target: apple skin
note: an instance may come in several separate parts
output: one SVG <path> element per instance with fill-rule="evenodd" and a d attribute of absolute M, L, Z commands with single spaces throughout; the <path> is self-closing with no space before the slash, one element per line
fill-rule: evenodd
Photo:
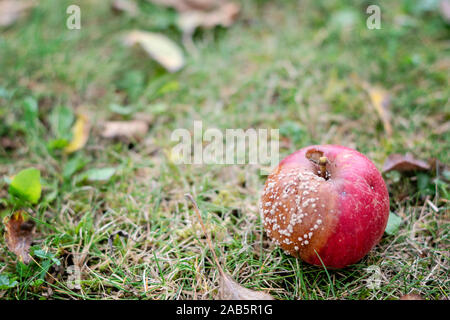
<path fill-rule="evenodd" d="M 303 148 L 286 157 L 268 177 L 261 200 L 260 209 L 266 231 L 269 237 L 287 253 L 300 258 L 305 262 L 315 265 L 324 265 L 328 268 L 337 269 L 356 263 L 368 253 L 381 239 L 389 217 L 389 197 L 386 185 L 379 171 L 369 159 L 355 150 L 337 145 L 316 145 Z M 328 159 L 326 169 L 329 174 L 329 179 L 320 177 L 318 166 L 306 157 L 311 153 L 319 153 Z"/>

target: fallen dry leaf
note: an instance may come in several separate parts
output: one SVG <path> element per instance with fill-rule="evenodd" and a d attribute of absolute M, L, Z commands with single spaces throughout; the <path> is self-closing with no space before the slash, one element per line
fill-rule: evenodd
<path fill-rule="evenodd" d="M 140 120 L 133 120 L 129 121 L 108 121 L 103 124 L 103 129 L 101 133 L 101 137 L 110 139 L 117 138 L 121 138 L 138 139 L 143 137 L 147 132 L 149 128 L 148 123 L 144 121 Z"/>
<path fill-rule="evenodd" d="M 240 11 L 240 6 L 236 3 L 223 0 L 148 0 L 153 3 L 173 8 L 179 12 L 178 25 L 185 35 L 191 35 L 198 27 L 211 28 L 217 26 L 230 27 L 235 21 Z"/>
<path fill-rule="evenodd" d="M 167 7 L 173 8 L 179 12 L 182 12 L 192 10 L 202 10 L 204 11 L 211 10 L 222 2 L 222 0 L 148 0 L 148 1 L 158 5 L 161 5 Z"/>
<path fill-rule="evenodd" d="M 89 136 L 90 129 L 90 125 L 89 120 L 86 115 L 82 114 L 78 114 L 76 122 L 72 128 L 72 132 L 73 136 L 71 142 L 64 148 L 64 152 L 68 153 L 72 153 L 79 150 L 84 147 L 88 140 Z"/>
<path fill-rule="evenodd" d="M 368 85 L 364 85 L 364 89 L 365 88 L 370 98 L 372 105 L 378 114 L 383 124 L 386 133 L 388 137 L 392 136 L 393 131 L 391 124 L 391 117 L 389 109 L 390 103 L 390 96 L 388 92 L 384 89 L 377 87 L 372 87 Z"/>
<path fill-rule="evenodd" d="M 440 11 L 441 15 L 445 21 L 449 24 L 450 24 L 450 0 L 442 0 L 440 3 Z"/>
<path fill-rule="evenodd" d="M 182 0 L 148 0 L 148 1 L 157 5 L 161 5 L 166 7 L 173 8 L 176 10 L 180 12 L 180 11 L 189 10 L 191 7 Z"/>
<path fill-rule="evenodd" d="M 26 216 L 26 213 L 22 211 L 17 211 L 10 217 L 6 217 L 3 221 L 6 229 L 5 236 L 5 240 L 10 251 L 16 254 L 23 263 L 27 264 L 30 262 L 31 258 L 28 252 L 33 238 L 35 222 L 31 220 L 27 220 L 24 216 Z"/>
<path fill-rule="evenodd" d="M 410 154 L 408 153 L 404 155 L 400 154 L 393 154 L 389 155 L 385 162 L 383 166 L 383 173 L 385 173 L 394 170 L 398 171 L 402 171 L 429 170 L 431 166 L 426 162 L 415 158 Z"/>
<path fill-rule="evenodd" d="M 0 148 L 2 148 L 6 150 L 13 150 L 17 148 L 18 146 L 18 142 L 8 137 L 4 136 L 5 137 L 0 137 Z"/>
<path fill-rule="evenodd" d="M 248 289 L 238 284 L 229 274 L 225 273 L 221 266 L 214 250 L 210 236 L 206 229 L 197 204 L 193 197 L 189 194 L 184 195 L 188 200 L 192 202 L 196 214 L 206 238 L 209 247 L 212 253 L 217 267 L 219 271 L 220 275 L 218 298 L 221 300 L 275 300 L 272 296 L 264 292 L 260 291 L 256 291 Z"/>
<path fill-rule="evenodd" d="M 26 14 L 29 10 L 36 5 L 36 1 L 24 0 L 0 0 L 0 27 L 6 27 L 11 25 Z"/>
<path fill-rule="evenodd" d="M 275 300 L 272 296 L 264 292 L 251 290 L 241 286 L 235 280 L 234 282 L 233 278 L 229 275 L 225 273 L 220 278 L 218 299 L 223 300 Z"/>
<path fill-rule="evenodd" d="M 224 3 L 224 4 L 211 11 L 202 11 L 198 10 L 186 11 L 180 13 L 178 20 L 178 25 L 181 30 L 186 34 L 191 34 L 199 27 L 203 27 L 209 29 L 219 25 L 225 27 L 229 27 L 234 23 L 238 16 L 240 9 L 240 5 L 233 3 Z"/>
<path fill-rule="evenodd" d="M 124 45 L 130 46 L 139 45 L 148 55 L 159 63 L 170 72 L 176 72 L 184 66 L 185 61 L 183 53 L 176 43 L 175 43 L 164 35 L 156 33 L 137 30 L 133 30 L 124 37 Z"/>
<path fill-rule="evenodd" d="M 135 18 L 138 14 L 138 8 L 135 2 L 128 0 L 114 0 L 111 4 L 111 9 L 114 13 L 118 14 L 125 13 Z"/>
<path fill-rule="evenodd" d="M 408 295 L 404 295 L 400 297 L 400 300 L 424 300 L 420 295 L 416 294 L 406 294 Z"/>

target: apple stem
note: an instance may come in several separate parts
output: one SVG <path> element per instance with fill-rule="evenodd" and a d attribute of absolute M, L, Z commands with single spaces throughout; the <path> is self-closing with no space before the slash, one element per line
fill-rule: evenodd
<path fill-rule="evenodd" d="M 320 176 L 324 178 L 324 179 L 328 179 L 329 177 L 329 175 L 326 169 L 326 165 L 328 161 L 327 157 L 323 156 L 319 158 L 319 163 L 318 163 L 320 170 Z"/>
<path fill-rule="evenodd" d="M 326 166 L 328 162 L 328 159 L 321 150 L 312 149 L 308 151 L 307 151 L 305 155 L 305 157 L 319 167 L 319 170 L 315 173 L 326 180 L 330 179 L 330 173 L 326 170 Z"/>

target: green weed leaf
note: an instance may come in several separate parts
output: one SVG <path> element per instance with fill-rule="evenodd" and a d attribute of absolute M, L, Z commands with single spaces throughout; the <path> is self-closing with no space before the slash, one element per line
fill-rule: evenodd
<path fill-rule="evenodd" d="M 84 175 L 85 179 L 92 182 L 93 181 L 106 181 L 110 180 L 113 175 L 115 174 L 116 170 L 115 168 L 104 168 L 96 169 L 98 168 L 94 169 L 91 169 L 85 172 Z"/>
<path fill-rule="evenodd" d="M 68 179 L 71 178 L 73 174 L 82 169 L 88 162 L 85 158 L 81 157 L 74 157 L 66 163 L 63 169 L 63 175 L 64 179 Z"/>
<path fill-rule="evenodd" d="M 392 235 L 396 234 L 402 222 L 402 220 L 399 216 L 394 213 L 390 212 L 388 222 L 385 231 L 388 235 Z"/>
<path fill-rule="evenodd" d="M 18 283 L 17 281 L 10 279 L 7 275 L 1 274 L 0 275 L 0 290 L 3 290 L 15 287 Z"/>
<path fill-rule="evenodd" d="M 19 199 L 27 201 L 33 204 L 37 203 L 41 196 L 40 171 L 34 168 L 29 168 L 19 172 L 12 180 L 9 189 L 9 193 L 14 196 L 18 197 Z"/>

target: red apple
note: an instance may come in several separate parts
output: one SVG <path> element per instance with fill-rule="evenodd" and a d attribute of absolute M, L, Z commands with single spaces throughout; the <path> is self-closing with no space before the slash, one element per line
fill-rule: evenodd
<path fill-rule="evenodd" d="M 379 241 L 385 229 L 389 215 L 389 197 L 384 180 L 374 164 L 365 156 L 353 149 L 336 145 L 317 145 L 303 148 L 286 157 L 268 177 L 261 200 L 260 208 L 265 228 L 269 237 L 286 252 L 314 265 L 324 265 L 330 268 L 341 268 L 355 263 L 365 256 Z"/>

